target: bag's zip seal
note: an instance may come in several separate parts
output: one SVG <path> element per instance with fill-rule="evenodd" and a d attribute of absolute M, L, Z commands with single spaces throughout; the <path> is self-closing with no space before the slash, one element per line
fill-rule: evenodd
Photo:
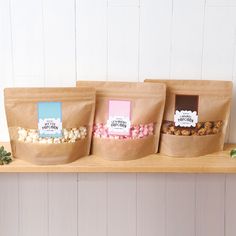
<path fill-rule="evenodd" d="M 100 91 L 102 92 L 98 91 L 96 93 L 97 96 L 102 97 L 124 97 L 128 99 L 129 98 L 158 98 L 162 97 L 165 98 L 165 93 L 149 93 L 145 94 L 144 92 L 142 93 L 136 93 L 128 92 L 127 90 L 127 94 L 124 94 L 124 91 L 118 92 L 117 91 L 115 92 L 106 91 L 106 92 Z"/>
<path fill-rule="evenodd" d="M 42 97 L 32 98 L 26 98 L 22 97 L 18 98 L 14 97 L 15 98 L 6 97 L 5 99 L 5 103 L 18 102 L 32 102 L 49 101 L 67 101 L 89 101 L 87 100 L 95 101 L 94 97 L 71 97 L 67 98 L 63 97 L 48 97 L 40 98 Z"/>

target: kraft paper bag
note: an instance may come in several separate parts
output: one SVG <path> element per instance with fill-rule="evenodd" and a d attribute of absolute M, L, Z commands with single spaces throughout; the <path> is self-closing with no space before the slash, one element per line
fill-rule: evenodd
<path fill-rule="evenodd" d="M 94 126 L 95 127 L 92 144 L 92 154 L 98 155 L 106 159 L 113 160 L 130 160 L 140 158 L 157 152 L 161 125 L 164 109 L 166 88 L 165 84 L 134 83 L 130 82 L 115 82 L 93 81 L 77 81 L 77 86 L 93 86 L 96 90 L 96 106 Z M 134 127 L 125 131 L 126 135 L 121 136 L 112 134 L 113 125 L 119 124 L 120 125 L 130 123 L 130 127 Z M 109 134 L 99 134 L 99 129 L 108 130 Z M 136 134 L 137 129 L 143 130 L 144 136 L 141 131 L 137 137 Z M 149 134 L 145 135 L 145 129 L 149 129 Z M 118 108 L 113 106 L 118 104 Z M 118 129 L 121 127 L 114 126 Z M 118 118 L 123 114 L 122 118 Z M 113 113 L 114 117 L 110 114 Z"/>
<path fill-rule="evenodd" d="M 5 107 L 13 156 L 17 158 L 31 162 L 31 163 L 45 165 L 50 164 L 60 164 L 72 162 L 83 156 L 89 155 L 91 140 L 93 122 L 95 109 L 95 90 L 92 88 L 6 88 L 4 92 L 5 98 Z"/>
<path fill-rule="evenodd" d="M 232 93 L 232 81 L 217 81 L 195 80 L 152 80 L 148 79 L 144 82 L 161 83 L 165 83 L 167 87 L 166 102 L 163 122 L 161 131 L 160 148 L 160 152 L 169 156 L 192 157 L 204 155 L 223 150 L 227 126 L 228 126 L 230 112 Z"/>

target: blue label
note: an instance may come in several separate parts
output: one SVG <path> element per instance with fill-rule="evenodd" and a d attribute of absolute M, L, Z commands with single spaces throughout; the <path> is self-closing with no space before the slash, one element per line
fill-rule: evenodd
<path fill-rule="evenodd" d="M 42 137 L 49 137 L 54 138 L 63 136 L 62 135 L 62 115 L 61 102 L 38 102 L 38 124 L 39 136 Z"/>

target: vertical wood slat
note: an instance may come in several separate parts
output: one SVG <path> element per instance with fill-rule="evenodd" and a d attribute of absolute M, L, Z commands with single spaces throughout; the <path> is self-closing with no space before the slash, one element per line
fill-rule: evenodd
<path fill-rule="evenodd" d="M 108 4 L 108 6 L 119 7 L 132 7 L 137 6 L 135 7 L 139 6 L 139 0 L 107 0 Z"/>
<path fill-rule="evenodd" d="M 236 175 L 234 174 L 227 174 L 226 177 L 225 196 L 225 236 L 234 236 L 236 231 L 236 226 L 235 222 L 236 214 L 236 206 L 235 202 L 236 196 Z"/>
<path fill-rule="evenodd" d="M 137 236 L 157 236 L 155 235 L 161 236 L 165 236 L 166 231 L 165 226 L 165 221 L 166 217 L 165 213 L 166 207 L 166 195 L 165 174 L 138 173 L 137 176 Z"/>
<path fill-rule="evenodd" d="M 119 81 L 138 81 L 138 77 L 139 47 L 139 7 L 108 7 L 108 70 L 108 80 Z"/>
<path fill-rule="evenodd" d="M 188 79 L 200 79 L 201 75 L 202 46 L 203 24 L 204 18 L 204 14 L 205 0 L 174 0 L 173 3 L 172 29 L 171 62 L 171 78 Z"/>
<path fill-rule="evenodd" d="M 79 173 L 78 186 L 78 236 L 89 236 L 93 235 L 100 236 L 107 236 L 107 174 L 97 173 Z"/>
<path fill-rule="evenodd" d="M 236 40 L 236 33 L 235 29 L 236 25 L 236 7 L 214 7 L 206 6 L 205 21 L 204 40 L 203 49 L 202 72 L 202 79 L 227 80 L 232 80 L 233 72 L 234 55 L 235 51 Z"/>
<path fill-rule="evenodd" d="M 182 175 L 174 174 L 167 174 L 166 191 L 166 217 L 165 221 L 166 227 L 166 236 L 176 236 L 191 235 L 195 235 L 195 174 L 180 174 Z"/>
<path fill-rule="evenodd" d="M 71 174 L 67 173 L 63 174 L 62 173 L 58 174 L 48 174 L 48 201 L 49 223 L 49 229 L 48 234 L 51 236 L 63 236 L 68 235 L 73 236 L 77 236 L 77 230 L 78 232 L 77 225 L 78 220 L 77 217 L 77 174 Z"/>
<path fill-rule="evenodd" d="M 232 79 L 233 83 L 233 91 L 232 102 L 231 111 L 229 127 L 230 127 L 229 132 L 229 136 L 226 142 L 232 143 L 236 143 L 236 125 L 235 121 L 236 113 L 236 85 L 235 87 L 236 81 L 236 48 L 235 46 L 234 53 L 234 58 L 233 75 Z M 235 44 L 236 46 L 236 41 Z"/>
<path fill-rule="evenodd" d="M 140 3 L 140 50 L 139 73 L 139 78 L 141 82 L 146 78 L 157 78 L 155 77 L 167 78 L 169 77 L 170 67 L 170 53 L 171 31 L 172 0 L 168 0 L 164 1 L 160 0 L 141 0 Z"/>
<path fill-rule="evenodd" d="M 205 20 L 204 41 L 203 48 L 202 71 L 202 79 L 227 80 L 233 80 L 235 75 L 235 71 L 236 65 L 235 61 L 236 55 L 236 22 L 235 24 L 236 16 L 236 7 L 231 7 L 227 6 L 221 7 L 218 6 L 214 7 L 208 3 L 206 6 Z M 226 142 L 236 142 L 236 134 L 235 136 L 236 126 L 234 120 L 234 118 L 236 115 L 235 111 L 236 103 L 234 98 L 233 102 L 229 128 L 229 132 L 226 137 Z M 236 91 L 234 87 L 233 95 L 235 99 L 235 94 Z"/>
<path fill-rule="evenodd" d="M 236 4 L 235 0 L 207 0 L 207 6 L 214 7 L 224 7 L 222 8 L 227 7 L 235 7 L 236 5 Z"/>
<path fill-rule="evenodd" d="M 48 206 L 47 183 L 47 173 L 41 174 L 31 174 L 27 173 L 25 174 L 19 174 L 19 223 L 20 225 L 19 236 L 33 236 L 31 235 L 37 236 L 48 235 Z"/>
<path fill-rule="evenodd" d="M 77 80 L 107 80 L 107 0 L 92 1 L 84 0 L 76 0 L 76 34 L 77 70 Z"/>
<path fill-rule="evenodd" d="M 224 235 L 224 207 L 225 198 L 224 200 L 225 188 L 225 175 L 223 174 L 216 175 L 198 174 L 196 180 L 196 236 L 202 236 L 209 235 L 220 236 Z"/>
<path fill-rule="evenodd" d="M 19 1 L 15 0 L 11 0 L 10 3 L 11 11 L 12 33 L 14 72 L 14 82 L 15 86 L 43 86 L 43 30 L 42 7 L 42 1 L 35 1 L 25 0 Z"/>
<path fill-rule="evenodd" d="M 45 86 L 75 86 L 76 76 L 76 64 L 75 57 L 76 53 L 75 46 L 75 4 L 74 0 L 43 0 L 43 15 L 44 27 L 43 31 L 44 37 L 44 52 L 45 74 Z"/>
<path fill-rule="evenodd" d="M 43 86 L 44 84 L 43 69 L 43 30 L 42 7 L 42 2 L 40 1 L 34 2 L 26 0 L 19 2 L 14 0 L 9 2 L 11 17 L 11 21 L 12 38 L 8 41 L 12 42 L 12 59 L 13 63 L 12 68 L 12 73 L 15 86 Z M 18 207 L 14 209 L 15 213 L 18 217 L 18 222 L 19 226 L 15 235 L 23 236 L 32 235 L 47 235 L 48 228 L 47 205 L 47 180 L 44 176 L 47 174 L 37 175 L 20 174 L 16 177 L 19 184 L 12 192 L 13 193 L 19 189 L 19 195 L 16 193 Z M 8 227 L 10 228 L 12 223 Z"/>
<path fill-rule="evenodd" d="M 13 74 L 12 51 L 11 28 L 11 11 L 9 3 L 9 0 L 5 1 L 0 1 L 0 36 L 1 34 L 0 41 L 0 82 L 0 110 L 1 114 L 0 119 L 0 140 L 3 141 L 8 141 L 9 139 L 7 126 L 5 114 L 4 109 L 4 103 L 3 88 L 13 86 Z"/>
<path fill-rule="evenodd" d="M 112 174 L 108 174 L 108 184 L 107 189 L 108 193 L 107 198 L 107 208 L 108 212 L 107 219 L 107 230 L 108 236 L 118 236 L 122 235 L 127 236 L 136 236 L 136 229 L 137 225 L 136 218 L 136 174 L 116 174 L 110 173 Z"/>
<path fill-rule="evenodd" d="M 18 208 L 19 210 L 18 197 L 18 174 L 14 174 L 10 173 L 11 174 L 0 174 L 0 230 L 0 234 L 6 236 L 14 236 L 18 235 L 20 227 L 21 227 L 19 223 L 19 213 Z"/>

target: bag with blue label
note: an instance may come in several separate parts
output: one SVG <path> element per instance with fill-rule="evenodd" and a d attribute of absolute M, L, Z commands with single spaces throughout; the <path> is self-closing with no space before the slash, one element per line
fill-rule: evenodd
<path fill-rule="evenodd" d="M 5 107 L 13 156 L 36 164 L 61 164 L 74 161 L 83 156 L 89 155 L 95 107 L 95 91 L 93 88 L 86 87 L 82 88 L 8 88 L 4 90 L 5 100 Z"/>
<path fill-rule="evenodd" d="M 165 84 L 156 84 L 124 82 L 87 81 L 77 81 L 77 86 L 93 86 L 96 90 L 96 108 L 94 125 L 93 130 L 92 154 L 98 155 L 106 159 L 113 160 L 128 160 L 140 158 L 157 152 L 161 125 L 165 101 Z"/>
<path fill-rule="evenodd" d="M 151 80 L 149 79 L 144 82 L 165 83 L 167 87 L 166 103 L 165 110 L 161 132 L 160 145 L 160 152 L 169 156 L 186 157 L 199 156 L 223 150 L 224 143 L 229 119 L 232 94 L 232 81 L 218 81 L 196 80 Z"/>

